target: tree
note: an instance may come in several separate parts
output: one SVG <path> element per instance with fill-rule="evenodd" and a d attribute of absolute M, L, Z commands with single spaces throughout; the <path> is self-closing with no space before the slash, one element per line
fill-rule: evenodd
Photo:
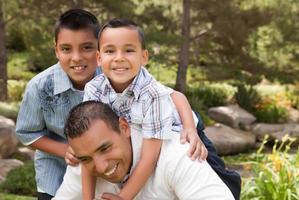
<path fill-rule="evenodd" d="M 183 11 L 182 30 L 182 40 L 183 40 L 181 44 L 179 56 L 179 63 L 177 75 L 176 84 L 175 89 L 184 93 L 185 92 L 186 84 L 186 77 L 188 64 L 189 60 L 190 32 L 190 0 L 183 0 Z"/>
<path fill-rule="evenodd" d="M 6 42 L 5 31 L 5 25 L 3 9 L 3 4 L 2 0 L 0 0 L 0 101 L 5 101 L 8 99 L 7 84 L 7 58 L 6 45 L 5 40 Z"/>

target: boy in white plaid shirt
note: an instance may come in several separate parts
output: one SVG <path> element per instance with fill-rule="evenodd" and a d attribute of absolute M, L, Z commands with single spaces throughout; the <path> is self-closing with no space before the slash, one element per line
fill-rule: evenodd
<path fill-rule="evenodd" d="M 189 153 L 191 159 L 197 159 L 204 160 L 207 156 L 207 150 L 198 137 L 192 115 L 191 107 L 185 97 L 181 94 L 163 86 L 152 77 L 143 66 L 148 62 L 148 54 L 144 44 L 144 36 L 141 30 L 135 23 L 128 20 L 114 19 L 103 26 L 99 35 L 99 48 L 98 61 L 104 74 L 98 76 L 88 83 L 85 88 L 84 101 L 89 100 L 97 100 L 107 104 L 120 116 L 124 116 L 131 125 L 131 129 L 141 130 L 143 137 L 143 141 L 140 159 L 135 168 L 131 177 L 130 176 L 119 194 L 122 199 L 133 199 L 138 193 L 152 173 L 155 167 L 161 148 L 162 140 L 166 140 L 171 138 L 174 131 L 180 133 L 182 130 L 182 124 L 184 129 L 182 138 L 189 138 L 191 145 Z M 92 167 L 87 160 L 82 160 L 82 179 L 84 199 L 92 199 L 94 195 L 95 180 L 89 172 Z M 108 167 L 105 176 L 110 177 L 117 176 L 118 165 L 115 161 L 113 165 Z M 170 95 L 171 93 L 180 115 L 179 116 L 173 103 Z M 183 124 L 181 122 L 180 117 L 181 117 Z"/>

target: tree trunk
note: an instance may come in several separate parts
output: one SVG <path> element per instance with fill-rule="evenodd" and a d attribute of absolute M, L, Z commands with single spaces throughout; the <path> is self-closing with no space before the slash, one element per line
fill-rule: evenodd
<path fill-rule="evenodd" d="M 5 38 L 5 26 L 3 14 L 2 9 L 2 1 L 0 1 L 0 101 L 5 101 L 8 99 L 7 90 L 7 70 L 6 66 L 7 62 L 7 56 Z"/>
<path fill-rule="evenodd" d="M 179 59 L 179 63 L 177 75 L 176 84 L 175 89 L 184 93 L 186 88 L 186 79 L 187 69 L 189 60 L 190 30 L 190 0 L 183 0 L 183 11 L 182 30 L 182 38 L 183 40 L 180 48 Z"/>

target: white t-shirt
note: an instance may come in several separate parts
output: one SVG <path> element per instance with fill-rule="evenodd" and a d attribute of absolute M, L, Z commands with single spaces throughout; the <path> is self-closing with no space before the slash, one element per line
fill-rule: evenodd
<path fill-rule="evenodd" d="M 233 200 L 234 198 L 231 192 L 206 161 L 201 162 L 193 161 L 186 155 L 189 148 L 189 144 L 181 145 L 178 133 L 177 136 L 170 140 L 163 141 L 159 159 L 154 172 L 141 191 L 137 194 L 136 200 L 146 200 L 157 199 L 161 200 L 166 199 L 173 199 L 190 200 L 194 199 L 199 200 Z M 80 173 L 80 167 L 72 167 L 68 166 L 63 182 L 54 199 L 59 200 L 81 200 L 82 198 L 81 178 Z M 143 139 L 141 134 L 133 131 L 131 131 L 131 137 L 133 152 L 133 168 L 139 159 L 140 155 L 142 140 Z M 100 197 L 103 192 L 108 192 L 117 194 L 120 190 L 118 185 L 110 183 L 102 179 L 98 179 L 97 182 L 96 193 L 96 197 Z"/>

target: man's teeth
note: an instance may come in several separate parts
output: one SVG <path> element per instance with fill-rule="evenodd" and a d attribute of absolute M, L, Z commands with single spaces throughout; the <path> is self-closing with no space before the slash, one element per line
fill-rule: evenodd
<path fill-rule="evenodd" d="M 105 176 L 110 176 L 111 175 L 116 171 L 117 167 L 117 165 L 115 165 L 111 170 L 103 174 L 107 175 Z"/>

